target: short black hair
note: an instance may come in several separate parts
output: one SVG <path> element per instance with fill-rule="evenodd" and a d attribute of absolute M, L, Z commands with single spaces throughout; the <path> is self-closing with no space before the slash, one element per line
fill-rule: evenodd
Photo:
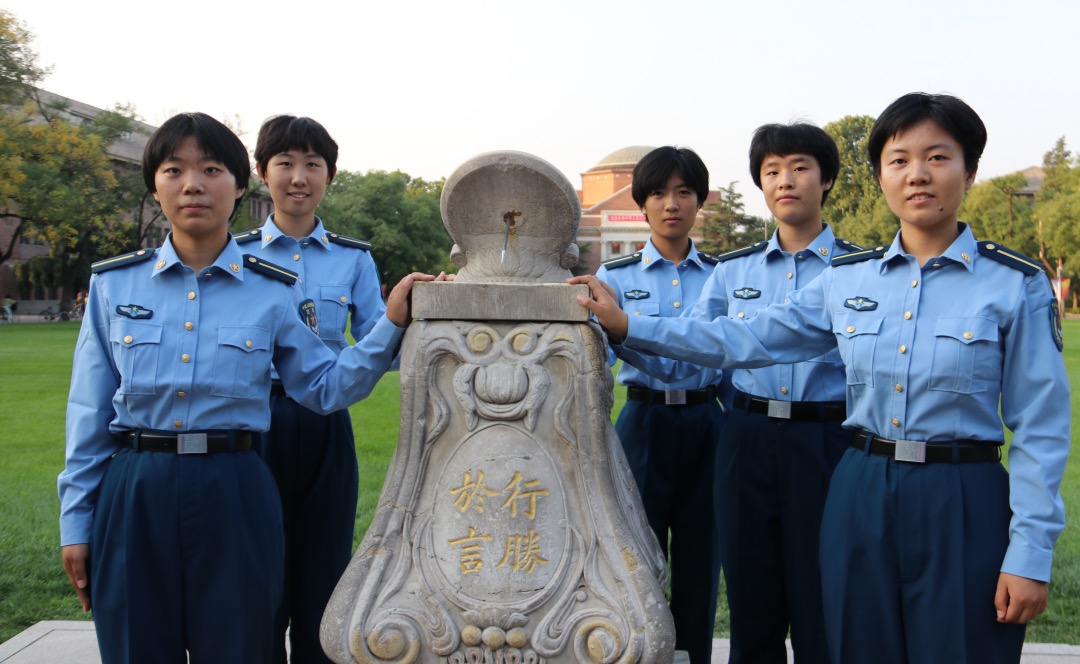
<path fill-rule="evenodd" d="M 753 134 L 749 151 L 750 171 L 754 184 L 760 189 L 762 188 L 760 171 L 763 162 L 770 154 L 782 157 L 794 154 L 807 154 L 814 157 L 820 167 L 822 184 L 831 182 L 835 186 L 840 167 L 840 158 L 837 146 L 833 138 L 824 130 L 810 123 L 798 122 L 789 125 L 773 123 L 758 127 Z M 831 189 L 823 191 L 821 203 L 824 204 Z"/>
<path fill-rule="evenodd" d="M 267 119 L 260 128 L 254 155 L 260 176 L 265 173 L 270 159 L 275 155 L 292 150 L 311 150 L 323 158 L 327 164 L 329 180 L 332 180 L 336 173 L 336 163 L 338 155 L 338 145 L 323 126 L 312 118 L 287 115 L 279 115 Z"/>
<path fill-rule="evenodd" d="M 977 171 L 979 161 L 987 140 L 987 132 L 984 124 L 976 112 L 959 98 L 950 95 L 916 92 L 904 95 L 893 102 L 885 109 L 872 126 L 867 142 L 870 159 L 875 175 L 881 176 L 881 154 L 886 142 L 900 133 L 926 120 L 932 121 L 959 143 L 963 150 L 966 172 L 972 177 Z"/>
<path fill-rule="evenodd" d="M 198 112 L 189 112 L 175 115 L 162 124 L 151 136 L 144 149 L 142 172 L 147 189 L 152 193 L 156 193 L 155 177 L 158 168 L 175 153 L 177 145 L 185 138 L 193 135 L 205 156 L 222 163 L 235 178 L 237 188 L 247 189 L 250 176 L 250 162 L 246 148 L 237 136 L 227 126 L 206 114 Z M 242 201 L 242 195 L 234 203 L 233 216 L 237 212 Z"/>
<path fill-rule="evenodd" d="M 682 176 L 687 186 L 697 194 L 699 208 L 704 205 L 709 193 L 709 176 L 708 169 L 698 155 L 692 149 L 664 146 L 652 150 L 638 161 L 633 170 L 631 190 L 633 199 L 639 207 L 643 207 L 652 191 L 665 187 L 672 173 L 676 172 Z"/>

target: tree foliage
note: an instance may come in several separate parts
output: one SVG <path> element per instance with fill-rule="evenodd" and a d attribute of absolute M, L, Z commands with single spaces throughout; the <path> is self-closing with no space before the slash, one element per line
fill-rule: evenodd
<path fill-rule="evenodd" d="M 48 254 L 20 266 L 19 275 L 33 285 L 62 289 L 62 308 L 77 288 L 84 287 L 91 263 L 97 258 L 124 244 L 124 226 L 116 221 L 122 209 L 123 196 L 99 136 L 60 120 L 42 124 L 24 124 L 16 127 L 12 135 L 21 148 L 21 170 L 25 180 L 0 216 L 17 219 L 21 235 L 48 245 Z"/>
<path fill-rule="evenodd" d="M 997 241 L 1015 250 L 1030 256 L 1038 256 L 1039 246 L 1033 211 L 1033 200 L 1025 194 L 1028 180 L 1020 172 L 977 183 L 966 194 L 958 216 L 970 225 L 973 233 L 977 238 Z"/>
<path fill-rule="evenodd" d="M 1080 225 L 1076 224 L 1080 216 L 1080 162 L 1068 150 L 1063 136 L 1043 158 L 1044 181 L 1036 197 L 1034 213 L 1039 240 L 1039 257 L 1047 268 L 1050 276 L 1068 277 L 1075 284 L 1080 283 Z M 1077 290 L 1074 286 L 1072 290 L 1072 306 L 1077 307 Z"/>
<path fill-rule="evenodd" d="M 0 104 L 8 105 L 21 103 L 47 74 L 49 70 L 39 67 L 36 53 L 33 49 L 33 34 L 9 12 L 0 8 Z"/>
<path fill-rule="evenodd" d="M 698 248 L 706 252 L 716 254 L 725 252 L 769 238 L 772 228 L 768 220 L 746 213 L 741 194 L 734 188 L 737 183 L 733 181 L 728 186 L 720 188 L 721 198 L 719 202 L 705 205 L 703 209 L 703 239 Z"/>
<path fill-rule="evenodd" d="M 413 271 L 436 272 L 450 269 L 449 255 L 453 243 L 442 223 L 440 212 L 440 199 L 443 181 L 428 182 L 402 172 L 369 171 L 363 174 L 347 171 L 338 171 L 318 212 L 329 228 L 342 233 L 364 239 L 372 243 L 372 255 L 384 283 L 391 287 L 404 276 Z"/>
<path fill-rule="evenodd" d="M 871 165 L 867 148 L 867 139 L 875 118 L 863 115 L 845 117 L 825 125 L 824 129 L 836 142 L 840 155 L 840 170 L 825 206 L 822 211 L 823 220 L 831 224 L 836 235 L 864 246 L 872 246 L 891 242 L 898 229 L 898 221 L 887 205 Z"/>
<path fill-rule="evenodd" d="M 93 126 L 76 126 L 65 121 L 65 102 L 53 100 L 35 87 L 48 71 L 38 66 L 31 33 L 8 12 L 0 10 L 0 145 L 0 220 L 12 225 L 13 233 L 7 247 L 0 247 L 0 264 L 12 257 L 16 245 L 23 237 L 43 243 L 49 251 L 17 267 L 17 272 L 25 284 L 60 289 L 63 309 L 73 292 L 87 283 L 90 263 L 104 254 L 132 246 L 126 237 L 131 230 L 121 213 L 134 197 L 130 192 L 145 189 L 140 181 L 133 191 L 107 154 L 108 145 L 133 128 L 134 110 L 127 106 L 99 113 Z"/>

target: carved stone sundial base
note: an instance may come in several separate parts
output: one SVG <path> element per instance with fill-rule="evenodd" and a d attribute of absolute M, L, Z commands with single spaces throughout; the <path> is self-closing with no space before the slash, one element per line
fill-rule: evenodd
<path fill-rule="evenodd" d="M 664 594 L 666 564 L 652 533 L 610 419 L 612 383 L 603 335 L 573 299 L 577 288 L 565 285 L 580 209 L 572 186 L 546 162 L 522 153 L 487 153 L 467 162 L 447 181 L 441 206 L 463 277 L 450 284 L 426 284 L 414 294 L 414 314 L 425 318 L 411 324 L 402 347 L 400 438 L 372 523 L 327 608 L 322 625 L 322 646 L 336 662 L 671 662 L 674 652 L 674 630 Z"/>

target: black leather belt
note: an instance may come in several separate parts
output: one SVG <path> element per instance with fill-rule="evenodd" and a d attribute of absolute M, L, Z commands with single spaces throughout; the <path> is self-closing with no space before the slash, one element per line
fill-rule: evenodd
<path fill-rule="evenodd" d="M 866 451 L 869 440 L 869 454 L 893 458 L 897 460 L 918 463 L 962 463 L 995 462 L 1001 460 L 1001 445 L 992 442 L 968 440 L 936 443 L 928 443 L 920 441 L 893 440 L 882 438 L 864 431 L 854 433 L 851 443 L 852 447 L 861 451 Z"/>
<path fill-rule="evenodd" d="M 242 430 L 221 430 L 185 432 L 177 434 L 157 431 L 139 430 L 124 432 L 121 436 L 122 446 L 142 452 L 164 452 L 184 454 L 196 454 L 249 451 L 252 446 L 252 436 L 250 431 Z"/>
<path fill-rule="evenodd" d="M 803 401 L 798 402 L 775 400 L 754 396 L 742 391 L 737 391 L 733 403 L 735 407 L 749 412 L 763 414 L 773 418 L 782 419 L 816 421 L 842 421 L 846 419 L 846 401 L 823 401 L 819 402 Z"/>
<path fill-rule="evenodd" d="M 716 400 L 718 392 L 716 386 L 710 386 L 706 388 L 697 390 L 655 390 L 633 386 L 627 386 L 627 398 L 631 400 L 670 405 L 695 405 L 707 403 Z"/>
<path fill-rule="evenodd" d="M 281 396 L 286 397 L 288 396 L 282 383 L 280 380 L 274 379 L 271 383 L 271 387 L 270 392 L 271 396 Z"/>

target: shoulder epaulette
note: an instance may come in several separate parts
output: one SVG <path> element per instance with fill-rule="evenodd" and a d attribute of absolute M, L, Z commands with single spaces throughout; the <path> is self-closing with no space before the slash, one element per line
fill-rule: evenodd
<path fill-rule="evenodd" d="M 641 262 L 642 256 L 640 252 L 636 252 L 633 254 L 613 259 L 607 261 L 602 263 L 602 266 L 609 270 Z"/>
<path fill-rule="evenodd" d="M 871 259 L 883 257 L 887 252 L 889 247 L 886 245 L 880 245 L 872 249 L 863 249 L 839 256 L 834 256 L 830 262 L 833 267 L 860 262 Z"/>
<path fill-rule="evenodd" d="M 717 256 L 699 251 L 698 256 L 701 262 L 710 265 L 716 265 L 719 261 Z"/>
<path fill-rule="evenodd" d="M 1042 267 L 1031 258 L 1000 245 L 990 241 L 979 241 L 978 250 L 980 254 L 1005 265 L 1019 270 L 1029 277 L 1042 271 Z"/>
<path fill-rule="evenodd" d="M 237 234 L 236 233 L 233 237 L 238 244 L 242 244 L 256 240 L 261 236 L 261 229 L 257 228 Z"/>
<path fill-rule="evenodd" d="M 844 248 L 849 252 L 854 252 L 863 250 L 864 248 L 852 242 L 839 238 L 834 238 L 834 243 Z"/>
<path fill-rule="evenodd" d="M 96 262 L 91 267 L 92 273 L 97 274 L 113 269 L 133 265 L 148 259 L 153 255 L 153 249 L 141 249 L 136 251 Z"/>
<path fill-rule="evenodd" d="M 331 242 L 339 245 L 352 247 L 366 251 L 371 251 L 371 243 L 366 241 L 345 236 L 334 233 L 327 233 L 326 237 Z"/>
<path fill-rule="evenodd" d="M 266 276 L 277 279 L 291 286 L 295 284 L 298 279 L 297 273 L 291 271 L 250 254 L 245 254 L 244 257 L 245 264 L 248 268 Z"/>
<path fill-rule="evenodd" d="M 721 263 L 736 258 L 752 254 L 766 249 L 768 245 L 768 241 L 760 241 L 755 244 L 726 252 L 715 256 L 717 263 Z"/>

